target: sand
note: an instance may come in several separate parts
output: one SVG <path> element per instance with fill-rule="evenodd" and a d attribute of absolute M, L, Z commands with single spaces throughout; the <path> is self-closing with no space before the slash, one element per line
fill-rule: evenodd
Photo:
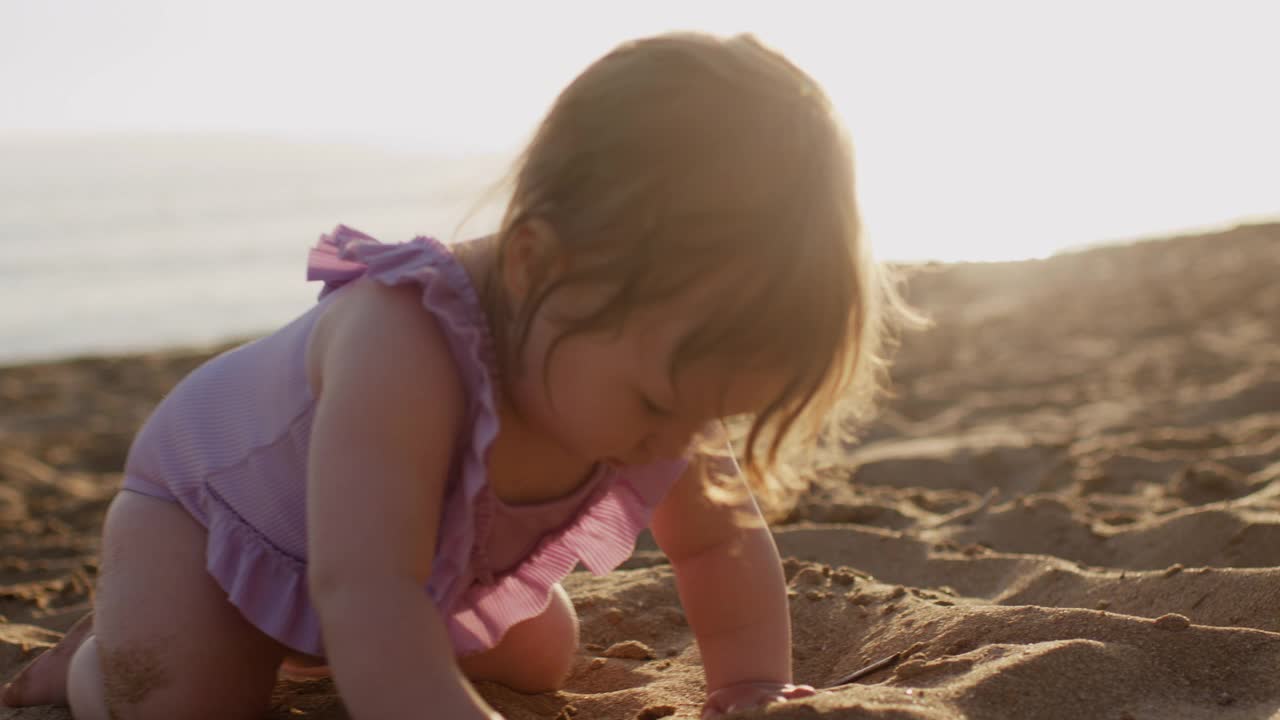
<path fill-rule="evenodd" d="M 905 338 L 895 372 L 896 394 L 859 446 L 826 449 L 809 491 L 791 507 L 777 508 L 776 532 L 791 589 L 797 681 L 824 687 L 880 659 L 894 660 L 852 684 L 743 718 L 1254 718 L 1280 714 L 1280 478 L 1280 225 L 1256 225 L 1217 234 L 1160 240 L 1022 263 L 930 266 L 916 273 L 907 289 L 912 300 L 936 319 L 936 329 Z M 163 392 L 208 353 L 177 352 L 0 368 L 0 682 L 56 639 L 89 607 L 100 524 L 133 432 Z M 695 717 L 703 695 L 697 650 L 680 611 L 670 569 L 648 541 L 623 569 L 602 579 L 578 572 L 565 582 L 583 620 L 582 654 L 564 692 L 531 697 L 483 683 L 482 693 L 510 720 Z M 280 684 L 270 718 L 346 718 L 329 680 Z M 0 719 L 67 719 L 65 708 L 0 709 Z"/>

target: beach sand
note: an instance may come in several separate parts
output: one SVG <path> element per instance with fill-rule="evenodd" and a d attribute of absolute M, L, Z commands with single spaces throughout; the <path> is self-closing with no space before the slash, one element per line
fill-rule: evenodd
<path fill-rule="evenodd" d="M 778 513 L 776 532 L 791 590 L 796 679 L 822 688 L 882 658 L 893 662 L 856 682 L 742 718 L 1261 718 L 1280 712 L 1280 462 L 1280 225 L 1254 225 L 1216 234 L 1151 241 L 1020 263 L 931 266 L 916 270 L 907 290 L 912 301 L 935 319 L 936 329 L 906 336 L 894 372 L 896 394 L 857 447 L 827 448 L 807 494 Z M 0 368 L 0 682 L 53 642 L 89 607 L 103 510 L 115 490 L 130 437 L 159 397 L 208 353 L 173 352 Z M 679 606 L 669 566 L 644 540 L 626 567 L 602 579 L 578 572 L 565 581 L 582 619 L 582 654 L 564 692 L 533 697 L 483 683 L 481 692 L 510 720 L 695 718 L 703 693 L 699 656 Z M 329 680 L 280 683 L 271 718 L 346 718 Z M 0 710 L 0 719 L 68 719 L 65 709 Z"/>

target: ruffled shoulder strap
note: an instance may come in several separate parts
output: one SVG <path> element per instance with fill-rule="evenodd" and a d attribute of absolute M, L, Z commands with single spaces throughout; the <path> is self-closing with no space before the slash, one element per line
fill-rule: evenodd
<path fill-rule="evenodd" d="M 387 244 L 341 224 L 331 234 L 323 235 L 309 257 L 307 279 L 325 281 L 320 299 L 365 274 L 387 285 L 414 283 L 421 287 L 423 305 L 440 323 L 468 391 L 471 434 L 460 439 L 459 450 L 446 494 L 428 592 L 443 605 L 462 590 L 457 584 L 466 577 L 478 542 L 477 521 L 487 485 L 486 456 L 498 432 L 496 389 L 497 368 L 495 348 L 479 296 L 466 271 L 447 246 L 431 237 L 417 237 L 407 243 Z"/>

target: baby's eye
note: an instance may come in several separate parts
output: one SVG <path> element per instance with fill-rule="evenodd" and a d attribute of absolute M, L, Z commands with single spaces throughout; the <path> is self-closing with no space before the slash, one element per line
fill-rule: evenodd
<path fill-rule="evenodd" d="M 643 404 L 647 412 L 654 415 L 664 417 L 668 416 L 672 413 L 665 408 L 661 407 L 648 396 L 643 394 L 641 396 Z"/>

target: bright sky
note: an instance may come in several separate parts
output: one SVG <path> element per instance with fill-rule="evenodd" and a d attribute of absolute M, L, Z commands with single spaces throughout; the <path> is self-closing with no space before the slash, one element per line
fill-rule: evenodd
<path fill-rule="evenodd" d="M 320 2 L 125 0 L 0 0 L 0 129 L 263 131 L 293 138 L 354 140 L 437 151 L 505 150 L 517 147 L 561 87 L 588 63 L 623 39 L 670 29 L 752 32 L 784 52 L 825 85 L 853 131 L 865 221 L 882 257 L 994 258 L 1035 256 L 1072 245 L 1280 215 L 1280 102 L 1278 95 L 1280 4 L 1269 2 L 909 2 L 550 2 Z"/>

